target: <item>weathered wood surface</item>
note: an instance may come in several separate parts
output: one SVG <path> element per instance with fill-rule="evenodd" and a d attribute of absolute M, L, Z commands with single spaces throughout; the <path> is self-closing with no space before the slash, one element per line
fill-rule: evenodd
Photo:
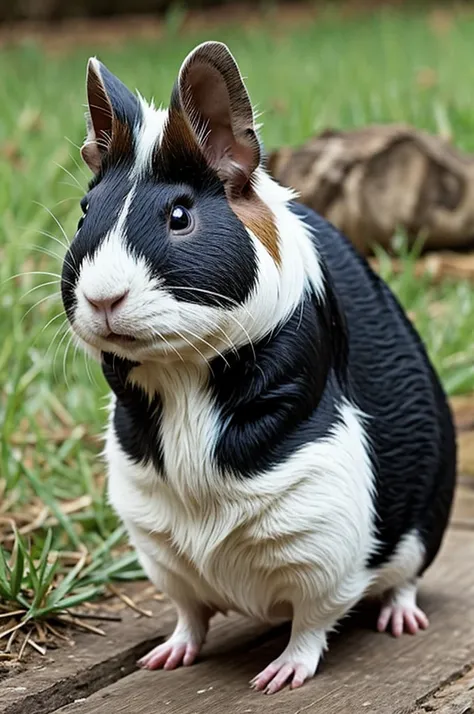
<path fill-rule="evenodd" d="M 122 622 L 104 623 L 94 623 L 106 632 L 106 637 L 82 633 L 74 636 L 76 644 L 73 648 L 65 646 L 38 659 L 22 673 L 9 676 L 0 681 L 0 714 L 47 714 L 65 703 L 88 695 L 130 673 L 136 668 L 136 660 L 159 642 L 173 628 L 174 612 L 170 602 L 146 602 L 146 607 L 154 612 L 154 618 L 140 617 L 128 609 L 121 612 Z"/>
<path fill-rule="evenodd" d="M 472 531 L 472 536 L 474 539 L 474 482 L 472 486 L 460 485 L 457 491 L 457 495 L 451 521 L 451 527 L 457 529 L 464 529 Z"/>
<path fill-rule="evenodd" d="M 202 660 L 193 667 L 172 672 L 137 672 L 99 691 L 88 699 L 59 709 L 57 714 L 152 714 L 166 712 L 177 714 L 220 714 L 225 711 L 234 714 L 301 714 L 305 712 L 332 714 L 343 712 L 354 714 L 405 714 L 412 712 L 440 711 L 444 714 L 468 714 L 470 705 L 466 705 L 472 695 L 472 688 L 460 693 L 442 709 L 434 710 L 428 700 L 438 690 L 464 673 L 474 661 L 474 536 L 470 530 L 451 529 L 442 554 L 425 579 L 421 599 L 432 622 L 427 632 L 415 637 L 405 636 L 399 640 L 376 633 L 368 627 L 367 614 L 356 617 L 344 631 L 333 638 L 328 655 L 319 675 L 300 690 L 267 697 L 249 690 L 248 680 L 283 649 L 288 633 L 287 629 L 256 637 L 253 626 L 239 617 L 222 620 L 212 628 L 210 638 Z"/>

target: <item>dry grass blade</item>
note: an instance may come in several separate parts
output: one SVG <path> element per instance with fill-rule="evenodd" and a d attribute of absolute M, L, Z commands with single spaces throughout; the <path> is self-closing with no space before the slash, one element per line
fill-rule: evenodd
<path fill-rule="evenodd" d="M 18 610 L 8 611 L 5 612 L 0 614 L 0 619 L 9 618 L 11 618 L 19 615 L 23 615 L 27 612 L 23 608 L 22 610 Z"/>
<path fill-rule="evenodd" d="M 121 617 L 117 615 L 113 615 L 102 613 L 95 614 L 85 613 L 78 613 L 71 610 L 70 613 L 74 618 L 81 620 L 85 619 L 85 620 L 108 621 L 114 622 L 118 622 L 123 621 Z"/>
<path fill-rule="evenodd" d="M 51 391 L 48 395 L 49 404 L 52 410 L 63 426 L 69 429 L 73 428 L 75 425 L 75 421 L 53 393 Z"/>
<path fill-rule="evenodd" d="M 106 634 L 103 630 L 80 620 L 75 617 L 71 615 L 65 614 L 67 615 L 58 616 L 56 619 L 63 624 L 68 625 L 73 625 L 78 628 L 101 636 L 105 636 Z"/>
<path fill-rule="evenodd" d="M 37 651 L 40 655 L 45 656 L 46 654 L 46 648 L 42 647 L 39 645 L 30 637 L 27 642 L 28 645 Z"/>
<path fill-rule="evenodd" d="M 122 592 L 115 586 L 112 584 L 108 584 L 108 589 L 122 601 L 126 605 L 131 609 L 136 612 L 143 616 L 151 618 L 153 613 L 149 611 L 142 608 L 133 601 L 129 596 Z"/>
<path fill-rule="evenodd" d="M 29 630 L 26 634 L 19 651 L 18 658 L 17 658 L 19 662 L 22 660 L 25 650 L 31 636 L 31 630 Z"/>
<path fill-rule="evenodd" d="M 49 508 L 45 506 L 40 512 L 36 518 L 30 523 L 26 525 L 19 529 L 19 533 L 22 535 L 25 535 L 41 528 L 45 525 L 49 512 Z"/>
<path fill-rule="evenodd" d="M 35 622 L 35 627 L 37 634 L 37 638 L 40 644 L 45 644 L 46 642 L 46 632 L 44 627 L 42 623 L 38 622 Z"/>
<path fill-rule="evenodd" d="M 2 639 L 7 636 L 17 631 L 23 627 L 27 624 L 26 621 L 22 621 L 16 625 L 0 633 L 0 639 Z"/>
<path fill-rule="evenodd" d="M 13 645 L 18 635 L 18 630 L 14 630 L 11 634 L 7 644 L 5 650 L 6 653 L 10 653 Z"/>
<path fill-rule="evenodd" d="M 69 637 L 65 635 L 55 628 L 48 622 L 45 622 L 45 627 L 53 636 L 54 637 L 58 639 L 68 643 L 70 645 L 74 644 L 73 640 Z"/>

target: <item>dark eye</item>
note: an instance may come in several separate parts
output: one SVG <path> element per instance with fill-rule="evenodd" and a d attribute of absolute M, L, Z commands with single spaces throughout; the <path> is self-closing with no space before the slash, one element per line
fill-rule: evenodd
<path fill-rule="evenodd" d="M 79 230 L 82 226 L 84 222 L 85 215 L 87 214 L 88 207 L 88 203 L 85 201 L 81 201 L 81 207 L 83 212 L 83 216 L 80 218 L 78 223 L 77 230 Z"/>
<path fill-rule="evenodd" d="M 171 212 L 169 222 L 170 230 L 179 234 L 186 234 L 192 231 L 194 224 L 194 220 L 190 210 L 181 205 L 175 205 Z"/>

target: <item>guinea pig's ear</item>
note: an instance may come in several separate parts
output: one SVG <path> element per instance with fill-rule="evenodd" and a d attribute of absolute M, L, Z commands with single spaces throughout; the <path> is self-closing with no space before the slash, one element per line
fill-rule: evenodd
<path fill-rule="evenodd" d="M 171 103 L 170 123 L 172 122 L 173 110 L 184 114 L 208 162 L 226 185 L 232 195 L 239 195 L 248 183 L 261 158 L 260 146 L 256 131 L 250 99 L 237 64 L 226 45 L 219 42 L 207 42 L 200 45 L 189 54 L 182 65 L 177 82 L 174 88 Z"/>
<path fill-rule="evenodd" d="M 92 171 L 96 173 L 100 170 L 104 156 L 114 153 L 118 157 L 132 151 L 132 132 L 134 127 L 140 120 L 140 106 L 136 96 L 96 58 L 90 58 L 88 63 L 86 84 L 88 105 L 87 122 L 88 135 L 81 151 L 82 158 Z"/>

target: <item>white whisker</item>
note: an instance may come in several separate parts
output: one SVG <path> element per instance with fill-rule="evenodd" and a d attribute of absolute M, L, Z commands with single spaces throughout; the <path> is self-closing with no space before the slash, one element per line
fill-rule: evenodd
<path fill-rule="evenodd" d="M 71 344 L 73 340 L 73 332 L 72 334 L 71 332 L 70 337 L 63 355 L 63 374 L 66 386 L 69 390 L 69 382 L 68 380 L 66 367 L 67 361 L 67 357 Z"/>
<path fill-rule="evenodd" d="M 66 265 L 73 271 L 75 275 L 79 278 L 79 274 L 77 271 L 76 267 L 71 264 L 68 260 L 51 250 L 42 246 L 27 244 L 26 246 L 22 246 L 22 248 L 35 251 L 51 257 Z M 70 252 L 74 260 L 74 256 L 70 250 Z"/>
<path fill-rule="evenodd" d="M 87 175 L 83 167 L 72 154 L 69 154 L 69 156 L 85 179 L 87 185 L 89 184 L 90 180 L 90 176 Z M 67 139 L 74 147 L 80 151 L 80 147 L 77 146 L 66 137 L 66 141 Z"/>
<path fill-rule="evenodd" d="M 252 320 L 254 320 L 254 318 L 245 306 L 239 303 L 235 300 L 224 295 L 219 293 L 200 288 L 196 288 L 188 286 L 167 286 L 168 289 L 173 290 L 178 290 L 198 292 L 212 296 L 220 298 L 232 305 L 244 309 Z"/>
<path fill-rule="evenodd" d="M 70 333 L 69 329 L 67 329 L 64 334 L 61 338 L 56 349 L 56 351 L 53 360 L 53 377 L 55 381 L 57 380 L 56 369 L 56 362 L 58 355 L 59 350 L 61 346 L 66 338 Z"/>
<path fill-rule="evenodd" d="M 65 312 L 64 310 L 51 318 L 42 329 L 40 333 L 41 334 L 57 319 L 60 317 L 65 316 Z M 67 321 L 67 318 L 65 318 L 65 321 Z"/>
<path fill-rule="evenodd" d="M 188 334 L 192 337 L 198 340 L 210 348 L 214 352 L 223 360 L 227 367 L 231 367 L 228 361 L 220 351 L 211 344 L 201 337 L 192 332 L 186 328 L 181 328 Z"/>
<path fill-rule="evenodd" d="M 49 299 L 55 298 L 59 295 L 59 291 L 54 293 L 50 294 L 37 301 L 34 305 L 30 307 L 22 317 L 20 321 L 20 324 L 22 324 L 28 315 L 41 304 L 48 300 Z"/>
<path fill-rule="evenodd" d="M 63 242 L 55 236 L 49 232 L 41 229 L 34 229 L 34 231 L 38 233 L 55 241 L 62 246 L 65 250 L 66 251 L 70 250 L 70 246 L 67 244 Z"/>
<path fill-rule="evenodd" d="M 201 351 L 189 340 L 179 331 L 175 330 L 176 334 L 193 349 L 201 356 L 204 361 L 209 367 L 212 374 L 212 369 L 209 361 Z"/>
<path fill-rule="evenodd" d="M 91 385 L 96 386 L 96 381 L 91 371 L 90 366 L 90 356 L 89 354 L 85 352 L 84 354 L 86 371 L 88 378 L 91 384 Z"/>
<path fill-rule="evenodd" d="M 51 216 L 58 226 L 68 245 L 70 245 L 70 241 L 61 223 L 48 207 L 43 204 L 39 202 L 34 202 L 34 203 L 42 208 L 47 211 L 47 213 Z"/>
<path fill-rule="evenodd" d="M 75 183 L 76 187 L 80 187 L 78 188 L 83 192 L 85 192 L 85 188 L 81 185 L 79 181 L 67 168 L 60 164 L 56 162 L 53 162 L 56 166 L 63 170 L 66 174 L 72 178 Z"/>
<path fill-rule="evenodd" d="M 66 317 L 64 320 L 56 331 L 46 352 L 45 358 L 49 356 L 48 355 L 56 340 L 64 327 L 68 328 L 68 321 Z"/>
<path fill-rule="evenodd" d="M 216 324 L 206 317 L 201 318 L 210 325 L 211 329 L 218 330 L 223 336 L 229 348 L 238 356 L 238 349 L 234 343 L 229 336 L 222 327 Z"/>
<path fill-rule="evenodd" d="M 57 285 L 59 281 L 57 280 L 53 280 L 55 281 L 49 281 L 33 287 L 31 288 L 21 296 L 20 300 L 22 301 L 30 294 L 34 291 L 48 286 L 51 285 Z M 56 295 L 60 294 L 59 291 L 54 291 L 56 292 L 52 295 Z"/>

